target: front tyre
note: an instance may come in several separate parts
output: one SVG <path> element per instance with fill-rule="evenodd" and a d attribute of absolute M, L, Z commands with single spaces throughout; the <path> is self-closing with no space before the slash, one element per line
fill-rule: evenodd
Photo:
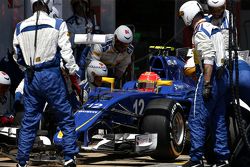
<path fill-rule="evenodd" d="M 158 135 L 157 147 L 155 151 L 151 155 L 151 157 L 157 160 L 173 160 L 177 158 L 182 152 L 185 144 L 186 135 L 186 131 L 185 122 L 183 115 L 183 110 L 180 104 L 170 99 L 155 99 L 150 102 L 146 108 L 144 116 L 142 120 L 141 126 L 141 130 L 144 132 L 153 133 L 157 133 Z"/>

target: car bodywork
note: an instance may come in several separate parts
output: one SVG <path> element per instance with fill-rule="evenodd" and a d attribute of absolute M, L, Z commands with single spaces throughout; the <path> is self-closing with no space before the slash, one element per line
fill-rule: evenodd
<path fill-rule="evenodd" d="M 93 138 L 99 137 L 101 139 L 109 134 L 122 134 L 126 133 L 133 134 L 144 134 L 149 132 L 142 127 L 146 127 L 144 119 L 146 115 L 157 115 L 159 110 L 165 113 L 165 117 L 169 119 L 176 113 L 170 108 L 165 108 L 163 103 L 174 102 L 172 107 L 176 105 L 176 108 L 180 108 L 181 112 L 176 118 L 178 120 L 172 120 L 166 128 L 171 128 L 174 131 L 172 135 L 173 139 L 164 139 L 166 143 L 170 143 L 173 140 L 179 141 L 180 148 L 176 151 L 174 147 L 169 150 L 174 149 L 174 153 L 171 153 L 170 157 L 164 156 L 155 156 L 156 159 L 160 159 L 164 158 L 169 159 L 174 159 L 180 155 L 183 149 L 186 138 L 186 129 L 185 125 L 187 114 L 189 111 L 194 95 L 194 82 L 192 78 L 183 75 L 184 61 L 176 56 L 162 55 L 157 55 L 150 58 L 150 69 L 160 75 L 162 80 L 158 82 L 156 92 L 141 92 L 136 89 L 137 81 L 132 81 L 126 82 L 121 90 L 113 89 L 112 86 L 109 88 L 100 87 L 94 89 L 90 95 L 89 100 L 84 104 L 82 108 L 75 113 L 75 118 L 76 130 L 79 140 L 83 142 L 82 148 L 86 149 L 90 149 L 89 147 L 93 142 Z M 54 142 L 60 145 L 63 138 L 62 132 L 58 132 L 54 137 Z M 161 101 L 160 99 L 168 99 L 168 101 L 163 100 L 162 103 L 152 108 L 155 102 Z M 174 134 L 179 132 L 178 126 L 181 121 L 182 133 L 178 135 Z M 112 151 L 124 151 L 117 147 L 113 147 Z M 156 133 L 158 132 L 153 130 L 149 133 Z M 135 146 L 132 146 L 131 152 L 133 152 Z M 167 129 L 163 133 L 169 133 Z M 105 150 L 105 147 L 100 149 Z M 168 49 L 167 47 L 162 50 Z M 164 82 L 166 80 L 169 82 Z M 158 143 L 163 141 L 158 141 Z"/>

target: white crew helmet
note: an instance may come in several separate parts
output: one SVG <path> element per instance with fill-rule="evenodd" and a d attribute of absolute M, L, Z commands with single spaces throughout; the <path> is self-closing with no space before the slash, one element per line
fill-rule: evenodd
<path fill-rule="evenodd" d="M 0 71 L 0 84 L 9 85 L 11 84 L 11 81 L 9 75 L 2 71 Z"/>
<path fill-rule="evenodd" d="M 40 1 L 48 6 L 49 10 L 50 13 L 52 11 L 53 1 L 55 0 L 30 0 L 31 10 L 33 10 L 33 4 L 36 2 Z"/>
<path fill-rule="evenodd" d="M 226 1 L 227 0 L 207 0 L 207 4 L 210 8 L 211 7 L 215 8 L 220 7 L 224 5 L 225 5 Z"/>
<path fill-rule="evenodd" d="M 199 12 L 203 12 L 202 6 L 196 1 L 189 1 L 187 2 L 186 2 L 180 7 L 179 12 L 179 16 L 182 17 L 183 20 L 186 26 L 190 26 L 191 25 L 194 18 Z"/>
<path fill-rule="evenodd" d="M 130 28 L 124 25 L 120 25 L 115 31 L 114 33 L 117 37 L 117 38 L 120 42 L 125 43 L 127 44 L 132 42 L 133 38 L 133 34 Z"/>
<path fill-rule="evenodd" d="M 87 69 L 87 75 L 90 82 L 94 82 L 94 76 L 101 76 L 103 77 L 108 75 L 108 70 L 105 64 L 97 60 L 92 60 L 88 66 Z"/>

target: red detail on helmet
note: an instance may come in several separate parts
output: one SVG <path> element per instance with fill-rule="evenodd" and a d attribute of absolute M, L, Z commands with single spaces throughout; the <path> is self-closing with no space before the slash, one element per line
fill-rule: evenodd
<path fill-rule="evenodd" d="M 6 73 L 2 71 L 1 73 L 4 75 L 8 75 Z"/>
<path fill-rule="evenodd" d="M 129 34 L 129 30 L 125 30 L 125 34 Z"/>
<path fill-rule="evenodd" d="M 148 92 L 153 92 L 155 91 L 156 83 L 160 79 L 159 75 L 154 72 L 145 72 L 141 74 L 138 80 L 138 89 L 139 91 Z"/>

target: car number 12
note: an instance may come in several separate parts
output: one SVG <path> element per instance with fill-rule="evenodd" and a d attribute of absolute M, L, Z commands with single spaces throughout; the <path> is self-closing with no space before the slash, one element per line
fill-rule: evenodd
<path fill-rule="evenodd" d="M 144 111 L 145 104 L 143 99 L 136 99 L 133 105 L 133 108 L 136 114 L 141 115 L 143 114 L 143 109 Z"/>

